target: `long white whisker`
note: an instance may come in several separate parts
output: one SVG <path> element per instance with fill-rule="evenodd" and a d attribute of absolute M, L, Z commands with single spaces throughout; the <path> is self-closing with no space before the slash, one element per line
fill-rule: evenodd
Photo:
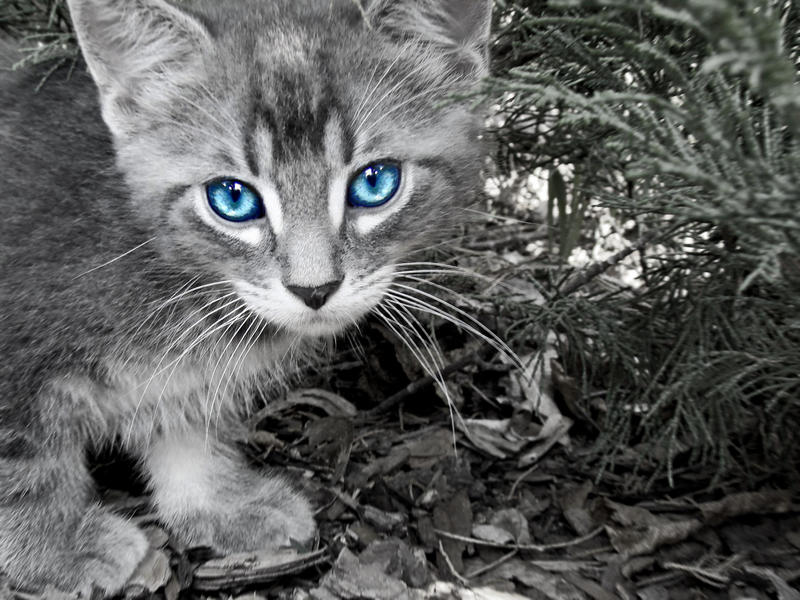
<path fill-rule="evenodd" d="M 191 287 L 193 283 L 197 281 L 197 276 L 183 286 L 174 294 L 171 297 L 164 301 L 143 320 L 129 337 L 131 340 L 135 338 L 144 326 L 162 310 L 168 306 L 174 305 L 180 300 L 187 297 L 194 297 L 199 294 L 202 290 L 206 291 L 210 288 L 231 283 L 229 280 L 222 280 L 199 286 Z M 183 291 L 188 285 L 190 289 Z"/>
<path fill-rule="evenodd" d="M 524 370 L 524 364 L 514 351 L 500 338 L 479 321 L 469 314 L 448 302 L 434 295 L 419 289 L 403 284 L 395 282 L 390 285 L 391 289 L 387 291 L 387 295 L 393 295 L 399 299 L 405 300 L 408 306 L 440 317 L 462 328 L 490 344 L 493 348 L 513 361 L 516 366 Z M 436 302 L 464 317 L 463 319 L 431 304 L 413 294 L 419 294 Z M 408 291 L 401 291 L 396 288 L 401 288 Z"/>
<path fill-rule="evenodd" d="M 464 421 L 451 397 L 441 368 L 436 365 L 436 360 L 431 352 L 429 352 L 434 364 L 429 366 L 427 362 L 423 360 L 416 344 L 409 338 L 404 337 L 392 326 L 392 322 L 405 331 L 407 331 L 396 319 L 383 313 L 380 309 L 390 310 L 388 304 L 381 307 L 376 307 L 376 312 L 395 333 L 412 353 L 420 364 L 423 369 L 436 383 L 444 395 L 450 416 L 453 439 L 454 451 L 456 442 L 455 421 L 456 416 L 463 425 L 465 425 Z M 406 310 L 404 306 L 392 303 L 393 307 L 392 313 L 397 314 Z M 411 331 L 419 338 L 419 329 L 415 327 L 411 327 Z M 436 350 L 438 354 L 438 346 Z"/>
<path fill-rule="evenodd" d="M 209 406 L 213 406 L 213 399 L 216 395 L 222 382 L 222 377 L 231 359 L 231 354 L 227 354 L 230 347 L 237 339 L 241 340 L 240 334 L 243 326 L 247 323 L 246 317 L 239 322 L 241 323 L 234 333 L 229 338 L 223 349 L 219 353 L 213 369 L 208 379 L 209 384 L 204 405 L 204 413 L 206 420 L 206 426 L 207 432 L 210 417 Z M 210 392 L 213 385 L 216 373 L 226 355 L 228 359 L 220 376 L 219 382 L 212 396 Z M 243 335 L 247 335 L 255 322 L 253 318 L 249 324 Z M 219 339 L 224 339 L 227 335 L 229 328 L 225 329 Z M 216 343 L 211 355 L 216 351 Z"/>
<path fill-rule="evenodd" d="M 169 382 L 183 359 L 195 348 L 201 344 L 207 338 L 223 328 L 227 329 L 231 324 L 239 320 L 247 311 L 247 307 L 240 307 L 224 319 L 222 323 L 215 326 L 209 326 L 171 363 L 172 367 L 163 385 L 155 404 L 153 411 L 153 418 L 148 436 L 148 441 L 152 434 L 159 407 L 166 392 Z"/>
<path fill-rule="evenodd" d="M 157 237 L 153 237 L 141 243 L 129 250 L 119 255 L 114 258 L 88 270 L 72 278 L 73 281 L 86 275 L 108 266 L 129 255 L 141 248 L 151 243 L 157 239 Z"/>
<path fill-rule="evenodd" d="M 157 376 L 182 360 L 186 353 L 195 347 L 195 343 L 190 344 L 186 351 L 179 356 L 177 360 L 170 363 L 164 367 L 160 368 L 171 352 L 185 335 L 189 333 L 195 326 L 204 321 L 207 317 L 216 312 L 235 302 L 234 300 L 202 317 L 188 328 L 175 340 L 174 340 L 164 352 L 146 382 L 137 387 L 143 387 L 138 400 L 137 404 L 130 422 L 126 440 L 130 440 L 137 417 L 151 384 Z M 205 306 L 212 306 L 223 299 L 217 299 L 210 302 Z M 205 331 L 207 332 L 211 326 L 208 326 Z M 201 338 L 205 337 L 204 333 Z"/>
<path fill-rule="evenodd" d="M 160 367 L 166 359 L 169 354 L 186 335 L 199 324 L 203 322 L 206 318 L 238 301 L 238 298 L 226 303 L 203 316 L 189 327 L 183 330 L 180 336 L 171 343 L 163 353 L 160 359 L 154 368 L 152 373 L 145 383 L 133 414 L 126 439 L 130 440 L 136 418 L 149 388 L 156 376 L 162 373 L 176 363 L 170 363 L 162 369 Z M 225 299 L 222 297 L 214 300 L 206 304 L 207 308 Z M 184 353 L 177 359 L 180 361 L 186 353 Z M 189 351 L 195 346 L 190 345 Z"/>
<path fill-rule="evenodd" d="M 446 395 L 448 394 L 443 377 L 440 372 L 435 363 L 431 364 L 425 358 L 422 351 L 417 343 L 401 332 L 412 333 L 407 327 L 403 326 L 389 310 L 389 305 L 382 305 L 374 309 L 376 314 L 381 317 L 385 324 L 393 331 L 412 354 L 420 365 L 425 373 L 435 380 Z"/>
<path fill-rule="evenodd" d="M 445 360 L 440 351 L 438 345 L 431 334 L 408 309 L 405 304 L 391 298 L 387 298 L 385 308 L 390 309 L 392 314 L 401 319 L 416 336 L 426 350 L 431 359 L 433 367 L 439 372 L 445 367 Z"/>
<path fill-rule="evenodd" d="M 239 339 L 232 353 L 230 353 L 221 373 L 219 380 L 213 394 L 208 396 L 205 409 L 206 423 L 206 438 L 208 438 L 211 417 L 217 396 L 223 383 L 228 366 L 231 362 L 244 341 L 258 321 L 257 319 L 252 319 L 244 334 Z M 213 382 L 214 376 L 213 372 L 210 381 Z M 229 343 L 224 352 L 230 344 Z"/>
<path fill-rule="evenodd" d="M 232 382 L 237 380 L 242 367 L 252 349 L 258 341 L 266 328 L 268 324 L 265 320 L 261 325 L 258 330 L 250 334 L 250 338 L 240 354 L 234 367 L 228 377 L 220 399 L 219 407 L 215 421 L 215 431 L 218 436 L 219 418 L 222 412 L 222 401 L 227 395 L 229 386 Z M 214 403 L 212 400 L 211 413 L 214 414 Z"/>

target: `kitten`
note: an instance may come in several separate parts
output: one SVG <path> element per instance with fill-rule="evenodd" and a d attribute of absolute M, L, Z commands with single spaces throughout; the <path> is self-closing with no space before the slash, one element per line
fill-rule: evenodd
<path fill-rule="evenodd" d="M 158 515 L 176 538 L 188 545 L 206 545 L 228 552 L 278 547 L 314 538 L 312 507 L 281 477 L 251 472 L 231 440 L 255 384 L 279 378 L 288 356 L 314 339 L 333 336 L 377 307 L 403 257 L 441 238 L 478 185 L 480 119 L 469 103 L 448 101 L 453 92 L 470 92 L 487 70 L 490 0 L 217 0 L 67 0 L 86 67 L 58 71 L 35 93 L 48 67 L 0 74 L 0 207 L 0 567 L 15 585 L 84 590 L 95 584 L 108 593 L 121 589 L 148 546 L 140 529 L 98 504 L 84 457 L 86 450 L 118 442 L 141 461 Z"/>

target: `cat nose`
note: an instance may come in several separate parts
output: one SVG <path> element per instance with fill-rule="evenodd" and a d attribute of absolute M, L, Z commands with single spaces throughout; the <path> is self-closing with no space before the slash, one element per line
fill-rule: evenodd
<path fill-rule="evenodd" d="M 327 301 L 330 297 L 340 286 L 342 282 L 341 280 L 333 281 L 317 286 L 311 287 L 307 287 L 287 285 L 287 289 L 302 300 L 310 308 L 316 310 L 320 309 Z"/>

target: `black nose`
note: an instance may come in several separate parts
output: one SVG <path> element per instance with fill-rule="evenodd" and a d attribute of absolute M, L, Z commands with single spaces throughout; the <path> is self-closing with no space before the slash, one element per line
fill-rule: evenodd
<path fill-rule="evenodd" d="M 340 286 L 343 281 L 339 280 L 329 282 L 320 286 L 310 287 L 292 286 L 290 285 L 286 286 L 288 290 L 300 298 L 309 307 L 315 310 L 320 309 L 327 301 L 330 297 Z"/>

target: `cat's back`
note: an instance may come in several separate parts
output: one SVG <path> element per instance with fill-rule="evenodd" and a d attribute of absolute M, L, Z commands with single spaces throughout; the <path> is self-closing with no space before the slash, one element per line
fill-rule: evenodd
<path fill-rule="evenodd" d="M 18 375 L 43 364 L 56 364 L 50 357 L 64 354 L 63 348 L 72 348 L 71 353 L 83 346 L 89 328 L 103 327 L 102 312 L 92 311 L 88 298 L 104 295 L 114 282 L 102 287 L 102 281 L 75 280 L 75 276 L 103 255 L 103 241 L 116 234 L 100 207 L 112 204 L 121 188 L 114 166 L 113 148 L 100 116 L 96 89 L 82 64 L 67 63 L 53 71 L 53 63 L 13 70 L 0 70 L 0 221 L 0 353 L 5 359 L 0 368 L 0 396 L 24 379 L 31 388 L 40 384 L 38 377 Z M 0 48 L 0 64 L 7 68 L 21 57 L 7 41 Z"/>
<path fill-rule="evenodd" d="M 87 191 L 92 186 L 98 194 L 109 187 L 109 175 L 113 170 L 113 152 L 108 133 L 100 119 L 96 90 L 84 68 L 69 61 L 53 71 L 53 63 L 12 70 L 8 68 L 22 57 L 13 44 L 0 41 L 0 173 L 0 209 L 4 215 L 0 222 L 0 270 L 4 279 L 13 278 L 13 271 L 34 262 L 46 270 L 41 260 L 46 252 L 53 253 L 54 245 L 63 242 L 65 249 L 74 248 L 78 228 L 86 221 Z"/>

